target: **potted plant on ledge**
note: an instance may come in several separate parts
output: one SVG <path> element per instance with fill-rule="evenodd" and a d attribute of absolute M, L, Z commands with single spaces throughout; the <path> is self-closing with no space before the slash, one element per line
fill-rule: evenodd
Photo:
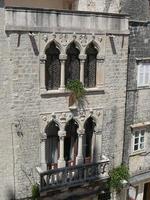
<path fill-rule="evenodd" d="M 66 89 L 70 91 L 71 92 L 69 96 L 69 107 L 71 110 L 76 109 L 78 108 L 76 107 L 80 105 L 83 106 L 85 98 L 85 94 L 86 90 L 84 88 L 83 84 L 78 80 L 71 80 L 67 83 L 66 88 Z"/>

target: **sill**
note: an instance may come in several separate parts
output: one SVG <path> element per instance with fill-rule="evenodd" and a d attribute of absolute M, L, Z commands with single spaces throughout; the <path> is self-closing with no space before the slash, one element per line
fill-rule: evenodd
<path fill-rule="evenodd" d="M 58 96 L 56 97 L 61 96 L 67 96 L 71 93 L 65 89 L 52 90 L 40 89 L 40 95 L 43 97 L 53 97 Z M 96 94 L 102 94 L 106 93 L 104 91 L 104 87 L 97 87 L 95 88 L 85 88 L 86 92 L 87 95 Z"/>
<path fill-rule="evenodd" d="M 144 148 L 143 150 L 139 150 L 135 151 L 131 154 L 128 156 L 130 157 L 139 155 L 147 153 L 146 152 Z"/>
<path fill-rule="evenodd" d="M 137 90 L 143 90 L 150 89 L 150 86 L 148 85 L 146 86 L 137 86 Z"/>

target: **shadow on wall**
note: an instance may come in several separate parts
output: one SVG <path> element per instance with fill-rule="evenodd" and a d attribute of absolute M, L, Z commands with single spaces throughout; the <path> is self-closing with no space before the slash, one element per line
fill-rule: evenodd
<path fill-rule="evenodd" d="M 117 53 L 114 41 L 114 38 L 113 37 L 109 37 L 112 51 L 115 56 Z"/>
<path fill-rule="evenodd" d="M 10 187 L 9 186 L 6 192 L 6 194 L 7 200 L 15 200 L 15 195 L 13 189 Z"/>

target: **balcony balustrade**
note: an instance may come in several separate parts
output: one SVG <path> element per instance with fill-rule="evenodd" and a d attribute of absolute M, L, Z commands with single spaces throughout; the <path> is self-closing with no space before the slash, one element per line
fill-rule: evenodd
<path fill-rule="evenodd" d="M 81 165 L 68 167 L 50 170 L 45 172 L 40 173 L 40 186 L 41 192 L 48 190 L 62 187 L 66 186 L 70 187 L 73 186 L 77 186 L 81 184 L 87 183 L 91 181 L 101 180 L 104 179 L 108 178 L 107 169 L 109 162 L 110 161 L 106 160 L 98 163 L 89 164 L 85 164 Z"/>

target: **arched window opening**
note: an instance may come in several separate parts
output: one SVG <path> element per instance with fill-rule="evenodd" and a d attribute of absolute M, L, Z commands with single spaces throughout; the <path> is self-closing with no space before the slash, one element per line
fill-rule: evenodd
<path fill-rule="evenodd" d="M 65 79 L 66 85 L 68 81 L 71 80 L 80 80 L 80 65 L 79 56 L 80 52 L 78 48 L 77 48 L 75 43 L 73 42 L 72 42 L 67 50 L 67 58 L 65 66 Z"/>
<path fill-rule="evenodd" d="M 92 141 L 93 137 L 94 129 L 96 125 L 92 117 L 89 117 L 86 121 L 84 125 L 85 132 L 84 145 L 85 148 L 84 149 L 85 162 L 88 161 L 86 162 L 90 162 L 92 157 L 93 157 L 92 152 L 93 154 L 92 149 L 92 145 L 93 147 Z"/>
<path fill-rule="evenodd" d="M 46 82 L 46 86 L 47 90 L 58 89 L 60 86 L 60 71 L 61 65 L 59 60 L 59 56 L 60 52 L 58 48 L 57 49 L 56 45 L 54 41 L 50 43 L 49 47 L 46 51 L 46 55 L 47 59 L 46 60 L 46 68 L 45 66 L 46 74 L 45 72 L 46 76 L 45 78 Z"/>
<path fill-rule="evenodd" d="M 75 160 L 78 152 L 77 153 L 78 149 L 78 136 L 77 132 L 78 126 L 77 122 L 73 119 L 71 119 L 66 125 L 65 131 L 66 129 L 66 135 L 64 145 L 64 157 L 67 163 L 67 165 L 71 165 L 73 161 L 73 164 L 75 164 Z"/>
<path fill-rule="evenodd" d="M 45 151 L 46 155 L 46 160 L 48 168 L 49 169 L 56 168 L 57 166 L 57 161 L 59 157 L 59 138 L 58 134 L 59 128 L 58 124 L 54 121 L 51 121 L 47 126 L 45 130 L 46 135 L 47 133 L 46 147 Z"/>
<path fill-rule="evenodd" d="M 91 88 L 96 86 L 96 70 L 97 56 L 98 52 L 93 43 L 94 42 L 91 42 L 86 50 L 86 53 L 87 57 L 85 62 L 84 71 L 84 83 L 85 87 L 89 88 L 87 87 L 90 87 Z"/>

